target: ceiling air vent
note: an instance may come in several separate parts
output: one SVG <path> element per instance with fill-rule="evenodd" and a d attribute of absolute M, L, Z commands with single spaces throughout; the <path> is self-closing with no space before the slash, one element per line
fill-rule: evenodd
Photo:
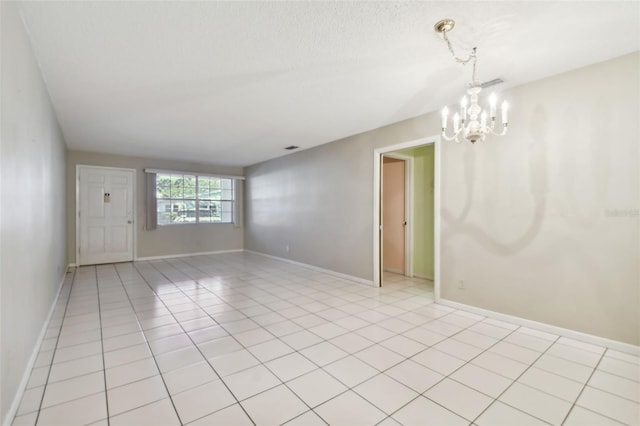
<path fill-rule="evenodd" d="M 294 145 L 290 145 L 290 146 L 283 148 L 286 150 L 294 150 L 299 148 L 299 147 Z"/>
<path fill-rule="evenodd" d="M 504 83 L 503 79 L 497 78 L 483 83 L 480 85 L 483 89 L 500 84 Z"/>

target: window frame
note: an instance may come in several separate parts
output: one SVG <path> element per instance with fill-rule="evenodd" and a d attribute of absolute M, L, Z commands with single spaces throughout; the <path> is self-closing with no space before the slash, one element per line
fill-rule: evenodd
<path fill-rule="evenodd" d="M 155 191 L 156 195 L 156 206 L 155 213 L 158 226 L 191 225 L 209 225 L 213 224 L 226 225 L 235 225 L 237 204 L 237 189 L 236 180 L 232 177 L 207 174 L 201 174 L 190 172 L 157 171 L 156 174 Z M 170 220 L 166 223 L 160 219 L 161 212 L 160 207 L 163 201 L 168 202 L 170 207 L 169 214 L 173 213 L 174 202 L 182 203 L 193 202 L 195 212 L 194 217 L 194 221 L 181 221 Z M 219 200 L 212 198 L 200 198 L 200 179 L 212 180 L 210 179 L 216 179 L 220 181 L 221 198 Z M 201 221 L 200 203 L 204 201 L 211 203 L 220 203 L 220 220 Z M 172 188 L 173 190 L 172 179 L 175 177 L 181 177 L 183 182 L 182 187 L 182 198 L 172 198 Z M 187 177 L 195 177 L 194 198 L 185 198 L 184 192 L 185 188 L 184 183 Z M 169 188 L 169 197 L 159 197 L 160 177 L 168 177 L 171 184 Z M 231 209 L 228 211 L 229 219 L 226 221 L 222 221 L 223 213 L 222 205 L 227 202 Z M 223 189 L 222 181 L 228 181 L 231 188 L 228 190 Z M 231 198 L 222 198 L 222 195 L 227 191 L 229 191 Z M 209 216 L 212 220 L 214 216 Z"/>

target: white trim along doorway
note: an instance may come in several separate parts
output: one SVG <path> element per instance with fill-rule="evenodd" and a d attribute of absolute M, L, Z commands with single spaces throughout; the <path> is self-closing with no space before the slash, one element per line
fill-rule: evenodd
<path fill-rule="evenodd" d="M 434 298 L 436 302 L 440 300 L 440 204 L 441 200 L 440 191 L 441 187 L 440 170 L 440 136 L 432 136 L 374 149 L 374 172 L 373 193 L 374 197 L 373 208 L 373 282 L 375 286 L 381 286 L 382 282 L 381 239 L 381 204 L 382 200 L 381 193 L 381 183 L 382 157 L 397 151 L 433 144 L 434 146 Z"/>
<path fill-rule="evenodd" d="M 75 220 L 76 242 L 76 266 L 84 265 L 134 261 L 137 243 L 137 236 L 135 223 L 136 215 L 136 170 L 134 169 L 81 165 L 76 165 L 76 203 Z"/>

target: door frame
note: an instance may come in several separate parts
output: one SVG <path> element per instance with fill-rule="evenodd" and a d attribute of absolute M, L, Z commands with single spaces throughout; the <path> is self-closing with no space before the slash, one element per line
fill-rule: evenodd
<path fill-rule="evenodd" d="M 381 208 L 381 179 L 382 155 L 396 151 L 430 144 L 434 144 L 434 299 L 437 303 L 440 299 L 440 261 L 441 231 L 440 226 L 441 220 L 440 215 L 441 193 L 441 151 L 440 153 L 441 137 L 436 135 L 374 149 L 373 158 L 374 169 L 373 190 L 373 282 L 375 286 L 381 286 L 382 282 L 382 273 L 380 228 L 381 224 L 380 216 Z"/>
<path fill-rule="evenodd" d="M 136 184 L 137 180 L 137 169 L 114 167 L 98 166 L 82 164 L 77 164 L 75 181 L 76 185 L 75 204 L 75 237 L 76 243 L 75 264 L 78 268 L 80 265 L 80 195 L 80 173 L 81 169 L 99 169 L 115 171 L 125 171 L 133 173 L 132 188 L 132 208 L 133 226 L 132 261 L 137 260 L 137 229 L 136 225 L 137 219 L 137 200 L 136 196 L 137 192 Z"/>
<path fill-rule="evenodd" d="M 401 160 L 405 162 L 405 176 L 404 181 L 405 203 L 405 220 L 407 224 L 404 228 L 405 248 L 405 256 L 404 275 L 410 277 L 414 277 L 413 264 L 413 252 L 414 248 L 413 241 L 413 203 L 414 183 L 413 178 L 414 158 L 410 156 L 394 153 L 382 154 L 383 157 Z M 383 253 L 383 249 L 381 245 L 381 251 L 380 256 L 382 257 Z M 381 204 L 384 198 L 382 194 L 381 199 Z M 382 224 L 382 220 L 382 210 L 380 221 Z M 381 229 L 383 233 L 385 229 Z"/>

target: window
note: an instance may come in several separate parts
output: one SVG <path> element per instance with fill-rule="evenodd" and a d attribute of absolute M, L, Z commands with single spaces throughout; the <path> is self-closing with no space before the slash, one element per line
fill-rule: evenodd
<path fill-rule="evenodd" d="M 158 173 L 156 177 L 157 219 L 158 225 L 164 225 L 186 223 L 233 223 L 234 192 L 234 179 L 209 176 L 202 176 L 183 174 L 166 174 Z"/>

